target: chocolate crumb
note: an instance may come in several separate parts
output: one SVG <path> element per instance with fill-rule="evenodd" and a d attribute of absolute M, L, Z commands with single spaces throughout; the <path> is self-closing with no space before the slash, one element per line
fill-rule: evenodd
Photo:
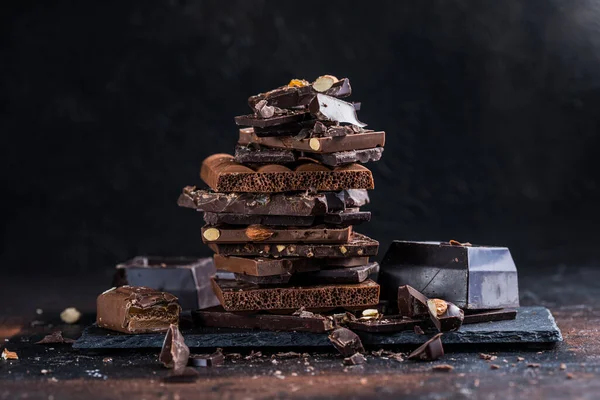
<path fill-rule="evenodd" d="M 435 365 L 431 368 L 435 371 L 439 371 L 446 372 L 452 371 L 454 368 L 454 367 L 448 364 L 438 364 L 440 365 Z"/>

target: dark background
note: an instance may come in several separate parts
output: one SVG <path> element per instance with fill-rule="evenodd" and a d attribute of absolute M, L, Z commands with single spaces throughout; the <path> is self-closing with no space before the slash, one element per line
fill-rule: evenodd
<path fill-rule="evenodd" d="M 377 186 L 371 194 L 373 221 L 359 230 L 383 242 L 381 256 L 392 239 L 450 240 L 509 246 L 522 272 L 592 261 L 598 241 L 600 184 L 598 180 L 600 101 L 600 6 L 593 1 L 301 1 L 136 1 L 105 2 L 15 1 L 2 11 L 0 59 L 1 108 L 0 175 L 0 263 L 2 272 L 72 274 L 84 277 L 107 272 L 118 262 L 140 254 L 211 254 L 200 240 L 201 215 L 175 205 L 182 186 L 200 183 L 198 172 L 202 159 L 214 152 L 232 152 L 237 135 L 233 116 L 248 112 L 246 97 L 286 83 L 292 78 L 313 79 L 325 73 L 351 78 L 355 101 L 362 101 L 361 120 L 388 133 L 383 161 L 371 164 Z"/>

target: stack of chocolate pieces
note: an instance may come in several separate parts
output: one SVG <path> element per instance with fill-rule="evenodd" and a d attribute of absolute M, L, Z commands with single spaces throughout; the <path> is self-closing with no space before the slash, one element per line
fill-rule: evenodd
<path fill-rule="evenodd" d="M 379 265 L 368 258 L 377 254 L 379 243 L 354 231 L 354 226 L 371 220 L 371 213 L 360 209 L 370 201 L 366 190 L 375 188 L 371 171 L 359 163 L 379 160 L 383 149 L 385 133 L 365 129 L 355 114 L 360 105 L 339 99 L 351 95 L 350 80 L 324 75 L 312 83 L 295 79 L 285 86 L 251 97 L 248 102 L 254 113 L 235 118 L 236 124 L 246 126 L 240 130 L 235 155 L 214 154 L 203 161 L 200 176 L 209 188 L 185 187 L 177 204 L 204 212 L 205 225 L 202 229 L 202 240 L 216 253 L 214 259 L 218 274 L 213 280 L 213 288 L 223 308 L 230 312 L 256 312 L 287 313 L 302 309 L 316 311 L 341 309 L 358 310 L 376 306 L 379 301 L 379 285 L 369 278 L 378 272 Z"/>

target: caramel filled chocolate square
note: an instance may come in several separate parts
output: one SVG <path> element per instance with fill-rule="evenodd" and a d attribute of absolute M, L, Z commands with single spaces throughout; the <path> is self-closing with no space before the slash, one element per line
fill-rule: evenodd
<path fill-rule="evenodd" d="M 99 327 L 130 334 L 158 332 L 166 332 L 171 324 L 178 324 L 181 308 L 176 297 L 168 293 L 145 287 L 122 286 L 118 288 L 113 288 L 99 295 L 97 299 L 97 323 Z"/>

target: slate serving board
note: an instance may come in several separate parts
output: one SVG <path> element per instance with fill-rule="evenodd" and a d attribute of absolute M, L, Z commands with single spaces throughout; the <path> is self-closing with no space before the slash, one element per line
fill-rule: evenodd
<path fill-rule="evenodd" d="M 562 341 L 562 335 L 550 311 L 544 307 L 520 307 L 515 320 L 491 322 L 477 324 L 463 325 L 459 331 L 445 333 L 442 339 L 445 345 L 487 345 L 500 344 L 523 345 L 550 345 Z M 271 347 L 331 347 L 327 334 L 300 332 L 283 332 L 214 328 L 195 328 L 182 331 L 187 345 L 191 348 L 230 348 L 243 347 L 248 348 Z M 93 325 L 85 329 L 82 335 L 73 346 L 74 348 L 92 350 L 115 349 L 161 348 L 164 338 L 164 334 L 148 334 L 128 335 L 103 329 Z M 417 335 L 411 330 L 389 334 L 379 334 L 358 332 L 365 346 L 398 345 L 420 345 L 432 335 Z"/>

